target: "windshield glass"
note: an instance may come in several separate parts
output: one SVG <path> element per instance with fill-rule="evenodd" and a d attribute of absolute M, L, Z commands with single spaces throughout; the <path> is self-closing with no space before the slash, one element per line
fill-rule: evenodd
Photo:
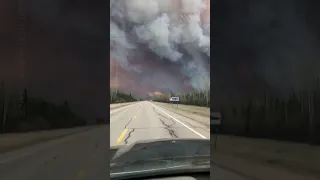
<path fill-rule="evenodd" d="M 174 1 L 170 0 L 115 0 L 110 2 L 110 119 L 110 147 L 124 145 L 124 148 L 120 148 L 114 155 L 111 164 L 111 175 L 145 172 L 154 171 L 160 173 L 169 174 L 173 172 L 180 172 L 181 168 L 185 170 L 203 168 L 208 174 L 210 163 L 200 166 L 200 162 L 209 162 L 210 152 L 210 37 L 210 9 L 208 0 L 193 0 L 189 1 L 181 0 Z M 165 171 L 170 169 L 170 173 Z"/>
<path fill-rule="evenodd" d="M 133 144 L 129 146 L 124 147 L 116 152 L 112 158 L 110 163 L 111 171 L 111 177 L 124 177 L 129 178 L 126 176 L 130 175 L 139 177 L 143 177 L 143 175 L 150 175 L 150 173 L 156 173 L 161 174 L 172 173 L 178 171 L 189 169 L 199 170 L 204 169 L 208 170 L 210 166 L 210 140 L 193 140 L 160 140 L 153 142 L 142 142 L 138 144 Z"/>

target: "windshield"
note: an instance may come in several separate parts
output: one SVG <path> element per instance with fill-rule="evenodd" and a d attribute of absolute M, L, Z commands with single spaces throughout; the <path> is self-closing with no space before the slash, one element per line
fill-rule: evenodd
<path fill-rule="evenodd" d="M 139 175 L 143 172 L 153 175 L 154 171 L 161 174 L 181 173 L 183 168 L 186 172 L 193 169 L 209 172 L 210 162 L 204 165 L 196 164 L 202 162 L 209 162 L 210 152 L 210 38 L 210 11 L 208 0 L 193 0 L 189 1 L 181 0 L 174 1 L 160 0 L 151 1 L 139 0 L 116 0 L 110 2 L 110 119 L 110 147 L 123 145 L 128 152 L 124 153 L 121 148 L 115 153 L 111 163 L 111 176 L 121 175 Z M 202 140 L 206 140 L 206 145 L 201 145 Z M 161 140 L 171 140 L 166 142 Z M 182 139 L 187 141 L 182 143 Z"/>
<path fill-rule="evenodd" d="M 137 144 L 133 144 L 129 146 L 125 146 L 117 151 L 113 156 L 110 163 L 111 171 L 111 178 L 119 177 L 124 177 L 126 178 L 150 176 L 156 174 L 162 175 L 180 173 L 184 170 L 202 171 L 207 172 L 210 167 L 210 140 L 194 140 L 190 139 L 186 140 L 179 139 L 181 140 L 160 140 L 149 142 L 140 142 Z"/>

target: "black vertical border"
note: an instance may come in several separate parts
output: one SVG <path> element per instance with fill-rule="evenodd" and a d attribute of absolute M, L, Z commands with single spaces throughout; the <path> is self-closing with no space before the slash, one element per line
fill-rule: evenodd
<path fill-rule="evenodd" d="M 217 68 L 215 65 L 215 59 L 219 57 L 215 56 L 217 55 L 216 50 L 219 48 L 215 48 L 220 44 L 216 43 L 220 41 L 219 36 L 219 23 L 220 23 L 217 18 L 218 15 L 219 17 L 219 0 L 210 0 L 210 121 L 211 123 L 211 113 L 217 111 L 218 104 L 215 101 L 214 97 L 217 96 L 215 93 L 218 87 L 219 89 L 219 84 L 217 84 L 218 77 Z M 210 144 L 211 144 L 210 148 L 210 179 L 213 179 L 215 173 L 213 169 L 212 170 L 214 163 L 214 158 L 213 160 L 215 150 L 214 149 L 216 138 L 214 135 L 212 128 L 210 123 Z M 224 0 L 220 0 L 220 2 L 222 1 Z"/>
<path fill-rule="evenodd" d="M 104 27 L 107 27 L 108 41 L 107 45 L 108 51 L 106 48 L 107 55 L 106 60 L 108 61 L 107 66 L 106 74 L 107 80 L 106 87 L 107 85 L 107 97 L 106 101 L 108 102 L 108 107 L 106 107 L 106 111 L 110 112 L 110 5 L 110 1 L 106 0 L 102 0 L 106 2 L 106 4 L 109 8 L 108 10 L 106 9 L 107 14 L 106 19 L 106 26 Z M 108 162 L 108 167 L 104 167 L 106 168 L 106 175 L 107 173 L 106 179 L 110 179 L 110 166 L 109 166 L 111 158 L 110 147 L 110 113 L 106 120 L 108 132 L 107 134 L 106 141 L 104 142 L 108 143 L 109 149 L 109 151 L 105 153 L 108 155 L 106 157 L 108 158 L 106 159 Z"/>

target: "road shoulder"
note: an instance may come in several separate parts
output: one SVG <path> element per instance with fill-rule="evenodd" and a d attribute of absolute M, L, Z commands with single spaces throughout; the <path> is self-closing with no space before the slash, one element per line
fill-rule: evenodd
<path fill-rule="evenodd" d="M 209 128 L 210 124 L 210 108 L 194 106 L 184 105 L 180 105 L 165 103 L 155 102 L 151 102 L 154 104 L 158 106 L 176 114 L 197 122 Z"/>

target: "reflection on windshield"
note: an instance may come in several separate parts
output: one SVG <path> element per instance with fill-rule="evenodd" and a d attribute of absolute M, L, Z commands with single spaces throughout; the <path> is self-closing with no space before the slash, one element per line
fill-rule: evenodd
<path fill-rule="evenodd" d="M 165 141 L 160 141 L 144 143 L 135 144 L 132 146 L 125 147 L 124 150 L 117 152 L 113 157 L 112 161 L 119 162 L 129 162 L 141 160 L 162 159 L 180 157 L 201 156 L 206 155 L 210 155 L 210 141 L 204 140 L 169 140 Z"/>

